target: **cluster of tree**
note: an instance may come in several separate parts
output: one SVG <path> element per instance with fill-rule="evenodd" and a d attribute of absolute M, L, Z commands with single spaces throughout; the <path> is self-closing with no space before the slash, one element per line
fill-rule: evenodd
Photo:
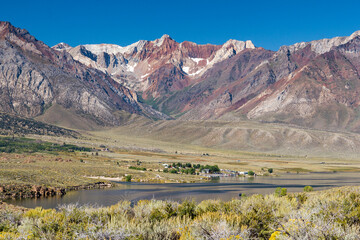
<path fill-rule="evenodd" d="M 191 168 L 192 166 L 192 164 L 190 163 L 183 163 L 177 162 L 179 163 L 175 163 L 169 164 L 170 169 L 171 168 Z"/>
<path fill-rule="evenodd" d="M 205 169 L 209 169 L 209 173 L 220 173 L 220 167 L 219 169 L 218 165 L 201 165 L 200 168 L 200 172 L 204 170 Z"/>
<path fill-rule="evenodd" d="M 220 173 L 220 170 L 218 166 L 216 165 L 204 165 L 187 163 L 183 163 L 177 162 L 179 163 L 174 163 L 169 165 L 170 170 L 165 168 L 164 171 L 166 173 L 168 172 L 177 174 L 178 173 L 189 174 L 193 175 L 197 174 L 197 169 L 199 173 L 205 169 L 209 169 L 209 173 Z"/>

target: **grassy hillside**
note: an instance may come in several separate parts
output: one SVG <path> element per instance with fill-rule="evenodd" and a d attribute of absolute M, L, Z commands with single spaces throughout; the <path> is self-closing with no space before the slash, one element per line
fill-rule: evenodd
<path fill-rule="evenodd" d="M 37 120 L 51 124 L 72 129 L 85 130 L 92 130 L 97 129 L 101 127 L 101 125 L 96 123 L 95 121 L 88 117 L 78 114 L 70 109 L 66 109 L 59 105 L 55 104 L 49 108 L 40 116 L 36 117 Z"/>
<path fill-rule="evenodd" d="M 167 144 L 180 144 L 222 150 L 258 152 L 290 155 L 307 156 L 337 157 L 344 158 L 352 157 L 357 158 L 360 148 L 360 135 L 355 133 L 316 130 L 281 124 L 265 123 L 246 121 L 239 122 L 223 121 L 181 121 L 177 120 L 167 121 L 150 121 L 143 120 L 139 121 L 133 121 L 126 125 L 111 129 L 91 132 L 91 134 L 106 136 L 109 138 L 129 137 L 141 139 L 146 139 L 150 140 L 163 142 Z"/>
<path fill-rule="evenodd" d="M 29 134 L 43 135 L 58 136 L 62 136 L 79 137 L 79 134 L 77 132 L 59 127 L 41 122 L 31 119 L 26 118 L 22 118 L 17 116 L 5 113 L 0 113 L 0 135 L 11 135 L 16 134 L 20 135 Z"/>

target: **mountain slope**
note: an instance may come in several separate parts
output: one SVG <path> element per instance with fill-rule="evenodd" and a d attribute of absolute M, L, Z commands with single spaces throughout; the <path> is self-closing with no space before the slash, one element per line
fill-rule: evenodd
<path fill-rule="evenodd" d="M 290 60 L 296 64 L 296 69 L 287 76 L 278 79 L 276 83 L 262 97 L 258 96 L 252 103 L 251 110 L 246 112 L 249 119 L 260 119 L 268 121 L 278 121 L 323 129 L 347 129 L 355 131 L 359 131 L 359 117 L 358 113 L 360 100 L 359 95 L 360 78 L 359 71 L 360 57 L 359 53 L 360 45 L 360 37 L 352 35 L 345 44 L 332 46 L 329 51 L 319 54 L 315 51 L 311 44 L 302 49 L 295 51 L 289 55 Z"/>
<path fill-rule="evenodd" d="M 165 117 L 165 116 L 138 102 L 135 93 L 119 84 L 109 76 L 98 70 L 87 67 L 73 59 L 69 53 L 54 50 L 50 48 L 30 35 L 26 30 L 13 27 L 9 22 L 0 22 L 0 96 L 2 103 L 0 106 L 0 110 L 5 112 L 17 114 L 28 117 L 34 117 L 42 114 L 47 108 L 56 103 L 67 109 L 72 109 L 78 113 L 85 115 L 97 122 L 101 124 L 121 124 L 115 113 L 118 111 L 125 111 L 130 113 L 141 114 L 152 117 Z"/>
<path fill-rule="evenodd" d="M 229 121 L 250 120 L 285 123 L 320 129 L 360 131 L 359 110 L 359 86 L 360 82 L 359 71 L 359 46 L 360 30 L 347 37 L 339 37 L 299 43 L 289 46 L 282 46 L 277 52 L 269 51 L 259 47 L 257 48 L 249 41 L 244 42 L 231 40 L 222 45 L 199 45 L 189 42 L 178 43 L 166 35 L 154 41 L 140 41 L 126 47 L 107 44 L 77 46 L 73 48 L 63 44 L 52 47 L 62 52 L 68 52 L 76 59 L 87 65 L 109 74 L 118 82 L 123 83 L 137 93 L 140 101 L 151 105 L 164 113 L 183 120 L 200 120 L 219 119 Z"/>
<path fill-rule="evenodd" d="M 52 125 L 47 124 L 31 119 L 18 117 L 14 115 L 9 114 L 0 112 L 0 135 L 27 134 L 45 135 L 56 136 L 65 136 L 70 137 L 77 138 L 81 135 L 77 132 L 72 130 L 66 129 Z"/>
<path fill-rule="evenodd" d="M 57 45 L 52 48 L 69 52 L 73 57 L 86 65 L 97 68 L 104 72 L 111 74 L 116 80 L 125 84 L 135 91 L 142 92 L 145 99 L 149 96 L 154 98 L 158 97 L 169 92 L 181 89 L 189 84 L 190 80 L 201 75 L 215 64 L 224 60 L 247 48 L 251 49 L 255 48 L 251 41 L 241 42 L 243 41 L 230 40 L 223 45 L 200 45 L 190 42 L 177 43 L 169 35 L 164 35 L 159 39 L 152 41 L 140 41 L 126 47 L 110 44 L 81 45 L 73 48 L 63 47 L 63 43 Z"/>

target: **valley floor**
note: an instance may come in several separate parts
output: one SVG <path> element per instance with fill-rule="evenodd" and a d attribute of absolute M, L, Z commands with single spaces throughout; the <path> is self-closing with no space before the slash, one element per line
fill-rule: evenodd
<path fill-rule="evenodd" d="M 324 191 L 297 193 L 288 193 L 281 191 L 276 194 L 246 196 L 226 202 L 218 200 L 208 200 L 198 203 L 187 201 L 180 203 L 171 201 L 149 200 L 141 200 L 135 205 L 128 201 L 122 201 L 112 207 L 100 207 L 72 205 L 62 206 L 59 210 L 27 209 L 10 207 L 3 203 L 0 208 L 0 239 L 191 239 L 346 239 L 356 239 L 360 232 L 360 187 L 342 187 Z M 31 186 L 51 188 L 67 188 L 90 185 L 103 181 L 115 179 L 125 181 L 130 174 L 132 181 L 159 182 L 195 182 L 206 181 L 203 175 L 180 174 L 165 172 L 164 164 L 187 163 L 213 166 L 217 165 L 221 169 L 237 171 L 252 171 L 260 175 L 279 175 L 289 172 L 295 173 L 346 171 L 360 171 L 360 159 L 350 156 L 329 155 L 325 156 L 294 154 L 282 154 L 271 152 L 252 152 L 206 146 L 185 141 L 165 141 L 164 137 L 142 136 L 130 134 L 122 128 L 106 130 L 81 132 L 82 137 L 77 138 L 29 135 L 24 138 L 0 138 L 0 149 L 4 150 L 0 155 L 0 184 L 3 197 L 9 186 Z M 273 173 L 268 172 L 273 168 Z"/>
<path fill-rule="evenodd" d="M 21 186 L 39 187 L 58 189 L 75 189 L 82 186 L 89 186 L 99 182 L 109 183 L 109 180 L 127 181 L 126 176 L 131 175 L 131 181 L 164 183 L 171 182 L 193 182 L 208 181 L 203 174 L 196 175 L 201 171 L 197 168 L 193 175 L 189 172 L 181 173 L 181 167 L 177 168 L 178 174 L 164 171 L 165 165 L 182 164 L 218 166 L 222 170 L 243 172 L 252 171 L 259 175 L 280 175 L 287 172 L 296 173 L 319 172 L 352 171 L 360 171 L 360 159 L 351 155 L 332 155 L 324 156 L 296 154 L 292 155 L 269 152 L 253 152 L 217 147 L 208 147 L 188 141 L 176 140 L 166 141 L 166 136 L 158 134 L 160 130 L 154 129 L 156 137 L 150 134 L 144 134 L 140 137 L 134 129 L 133 134 L 128 133 L 129 127 L 111 129 L 107 129 L 100 131 L 83 131 L 80 138 L 31 135 L 26 136 L 40 146 L 48 146 L 55 145 L 59 147 L 68 145 L 87 149 L 87 151 L 76 150 L 72 151 L 64 149 L 54 149 L 50 151 L 42 149 L 24 149 L 19 141 L 12 152 L 6 149 L 6 143 L 2 142 L 5 147 L 0 156 L 0 197 L 4 198 L 13 197 L 26 197 L 26 194 L 21 193 Z M 18 140 L 22 138 L 15 138 L 15 144 Z M 273 169 L 273 173 L 269 173 L 269 169 Z"/>

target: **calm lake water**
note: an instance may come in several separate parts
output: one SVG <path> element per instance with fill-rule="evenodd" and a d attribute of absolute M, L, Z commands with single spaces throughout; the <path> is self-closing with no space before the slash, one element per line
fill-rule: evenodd
<path fill-rule="evenodd" d="M 350 172 L 339 172 L 337 173 L 321 173 L 299 174 L 288 174 L 277 177 L 265 177 L 245 178 L 241 177 L 227 178 L 220 178 L 208 183 L 176 184 L 161 184 L 139 183 L 122 183 L 118 188 L 104 189 L 84 190 L 68 192 L 64 197 L 58 197 L 35 199 L 13 200 L 8 201 L 9 203 L 30 208 L 40 207 L 47 208 L 55 208 L 63 204 L 77 203 L 81 205 L 88 204 L 102 206 L 108 206 L 113 205 L 122 200 L 129 200 L 135 202 L 142 199 L 155 199 L 181 201 L 187 199 L 193 199 L 196 201 L 200 201 L 208 199 L 213 199 L 230 200 L 234 198 L 239 198 L 239 192 L 247 195 L 273 193 L 277 187 L 284 187 L 288 189 L 288 192 L 302 192 L 304 186 L 310 185 L 316 190 L 321 190 L 339 186 L 360 186 L 360 173 Z"/>

